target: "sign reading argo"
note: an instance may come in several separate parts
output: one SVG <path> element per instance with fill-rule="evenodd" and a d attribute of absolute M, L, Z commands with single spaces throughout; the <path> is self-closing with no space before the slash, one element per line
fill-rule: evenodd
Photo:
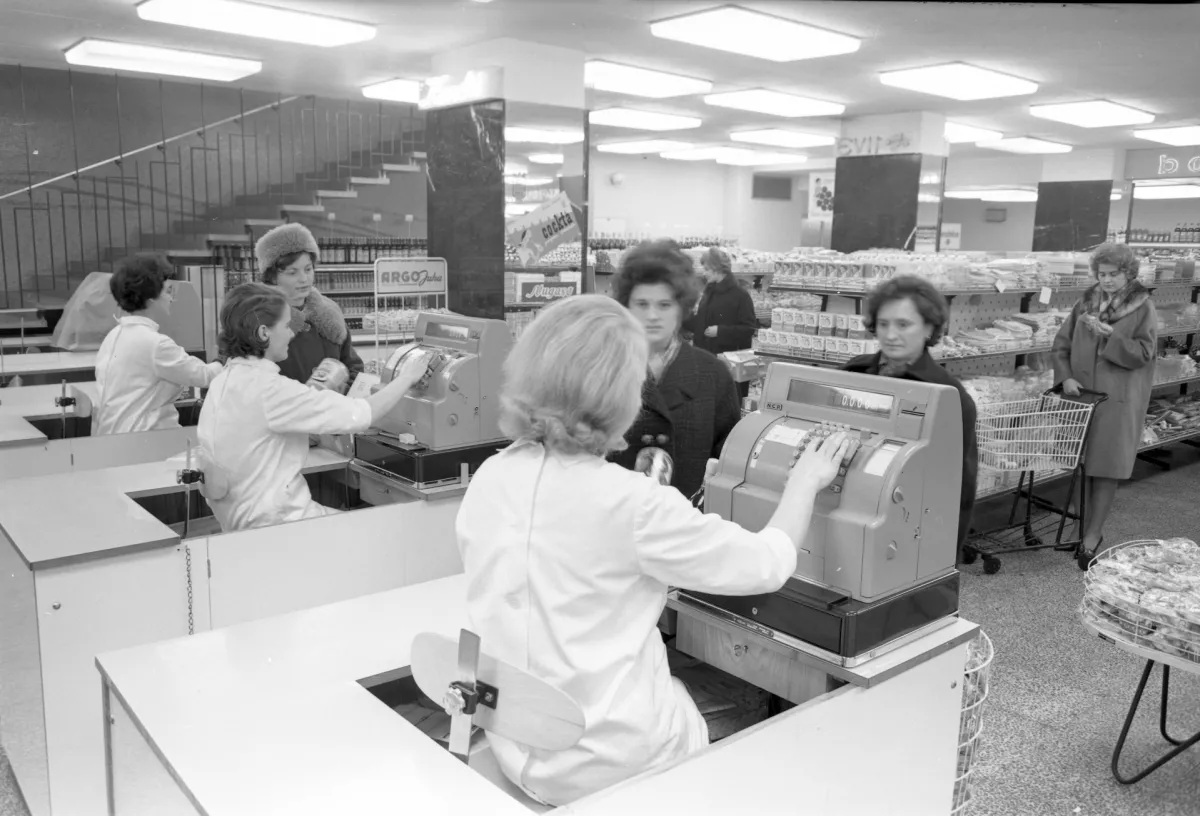
<path fill-rule="evenodd" d="M 445 294 L 447 290 L 447 265 L 445 260 L 440 258 L 380 258 L 375 263 L 375 272 L 376 294 L 381 295 L 430 295 Z"/>
<path fill-rule="evenodd" d="M 573 296 L 579 293 L 579 283 L 574 281 L 554 281 L 548 282 L 520 281 L 519 302 L 528 304 L 539 303 L 546 303 Z"/>

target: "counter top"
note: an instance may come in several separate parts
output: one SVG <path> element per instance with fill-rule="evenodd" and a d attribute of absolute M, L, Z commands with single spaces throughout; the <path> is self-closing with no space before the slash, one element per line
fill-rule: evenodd
<path fill-rule="evenodd" d="M 29 420 L 56 418 L 61 416 L 61 409 L 55 405 L 55 399 L 62 396 L 63 388 L 61 384 L 44 384 L 0 389 L 0 416 L 17 416 Z M 98 396 L 97 384 L 93 381 L 80 383 L 67 383 L 67 395 L 72 396 L 72 389 L 79 391 L 94 404 Z M 76 407 L 72 406 L 67 409 L 67 416 L 74 415 Z"/>
<path fill-rule="evenodd" d="M 457 576 L 198 635 L 100 655 L 95 664 L 200 813 L 221 816 L 275 812 L 292 816 L 413 812 L 428 816 L 473 813 L 529 816 L 527 808 L 466 766 L 359 686 L 360 679 L 392 675 L 408 667 L 413 636 L 429 630 L 455 638 L 465 622 L 465 575 Z M 924 654 L 973 636 L 978 626 L 960 619 L 921 642 L 904 647 L 897 659 L 919 662 Z"/>
<path fill-rule="evenodd" d="M 182 460 L 170 460 L 0 482 L 0 528 L 32 569 L 42 569 L 74 561 L 131 552 L 177 542 L 178 535 L 132 499 L 183 491 L 184 487 L 176 483 L 176 471 L 183 467 Z M 350 459 L 322 448 L 311 448 L 303 473 L 311 473 L 344 467 Z"/>
<path fill-rule="evenodd" d="M 97 351 L 86 352 L 62 352 L 15 354 L 2 355 L 3 361 L 0 376 L 45 374 L 94 369 L 97 357 Z"/>

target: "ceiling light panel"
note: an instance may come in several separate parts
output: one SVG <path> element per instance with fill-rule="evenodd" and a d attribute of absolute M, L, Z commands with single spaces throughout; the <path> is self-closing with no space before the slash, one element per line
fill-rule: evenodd
<path fill-rule="evenodd" d="M 234 81 L 262 71 L 262 63 L 258 61 L 164 48 L 99 40 L 86 39 L 64 51 L 68 64 L 113 70 L 202 79 L 225 82 Z"/>
<path fill-rule="evenodd" d="M 405 79 L 394 79 L 366 86 L 361 89 L 364 97 L 376 99 L 414 104 L 418 104 L 420 100 L 421 82 L 417 80 Z"/>
<path fill-rule="evenodd" d="M 780 92 L 761 89 L 747 90 L 705 95 L 704 102 L 708 105 L 792 118 L 841 115 L 845 110 L 845 105 L 817 100 Z"/>
<path fill-rule="evenodd" d="M 534 164 L 541 164 L 545 165 L 560 164 L 564 163 L 564 155 L 561 153 L 533 153 L 528 156 L 529 161 Z"/>
<path fill-rule="evenodd" d="M 731 141 L 772 146 L 802 149 L 814 147 L 831 146 L 836 142 L 834 137 L 777 129 L 764 129 L 762 130 L 734 132 L 729 134 Z"/>
<path fill-rule="evenodd" d="M 1134 186 L 1134 198 L 1140 200 L 1171 200 L 1200 198 L 1200 186 L 1192 184 L 1185 184 L 1181 185 L 1145 186 Z"/>
<path fill-rule="evenodd" d="M 514 126 L 505 128 L 505 142 L 565 145 L 582 143 L 585 137 L 581 131 L 544 129 Z"/>
<path fill-rule="evenodd" d="M 1117 201 L 1121 200 L 1123 196 L 1121 192 L 1113 190 L 1110 194 L 1110 201 Z"/>
<path fill-rule="evenodd" d="M 1021 137 L 978 142 L 977 147 L 1023 154 L 1042 154 L 1067 153 L 1072 151 L 1072 146 L 1037 139 Z"/>
<path fill-rule="evenodd" d="M 946 122 L 944 132 L 945 139 L 951 143 L 963 143 L 999 140 L 1003 137 L 1002 133 L 981 128 L 950 122 Z"/>
<path fill-rule="evenodd" d="M 372 40 L 376 34 L 375 26 L 320 15 L 288 10 L 233 0 L 147 0 L 137 6 L 138 16 L 144 20 L 220 32 L 323 47 L 333 47 Z"/>
<path fill-rule="evenodd" d="M 709 81 L 599 60 L 593 60 L 585 62 L 585 85 L 600 91 L 650 98 L 665 98 L 706 93 L 712 90 L 712 83 Z"/>
<path fill-rule="evenodd" d="M 886 85 L 949 98 L 964 101 L 1005 97 L 1034 94 L 1038 89 L 1037 83 L 962 63 L 951 63 L 929 67 L 880 73 L 880 81 Z"/>
<path fill-rule="evenodd" d="M 684 161 L 708 161 L 715 160 L 725 152 L 734 148 L 723 147 L 702 147 L 683 150 L 667 151 L 660 154 L 662 158 L 666 159 Z"/>
<path fill-rule="evenodd" d="M 664 131 L 690 129 L 699 127 L 703 121 L 699 118 L 637 110 L 626 108 L 609 108 L 590 112 L 588 121 L 593 125 L 652 131 Z"/>
<path fill-rule="evenodd" d="M 734 147 L 716 157 L 716 162 L 720 164 L 738 166 L 756 166 L 771 165 L 800 164 L 807 161 L 807 157 L 799 154 L 789 154 L 761 151 L 741 150 Z"/>
<path fill-rule="evenodd" d="M 1030 114 L 1036 117 L 1086 128 L 1113 127 L 1153 123 L 1155 115 L 1110 102 L 1101 100 L 1085 102 L 1030 106 Z"/>
<path fill-rule="evenodd" d="M 943 192 L 944 197 L 949 199 L 970 200 L 979 200 L 981 193 L 980 191 L 948 191 Z"/>
<path fill-rule="evenodd" d="M 524 186 L 528 187 L 543 186 L 553 183 L 554 179 L 547 177 L 508 176 L 505 176 L 505 183 L 511 186 Z"/>
<path fill-rule="evenodd" d="M 991 203 L 1032 203 L 1038 201 L 1038 195 L 1036 191 L 1016 189 L 982 190 L 978 195 L 979 200 Z"/>
<path fill-rule="evenodd" d="M 1185 126 L 1153 129 L 1135 131 L 1133 135 L 1137 138 L 1174 146 L 1193 146 L 1200 145 L 1200 125 Z"/>
<path fill-rule="evenodd" d="M 601 152 L 621 154 L 638 155 L 671 151 L 687 150 L 694 146 L 690 143 L 668 140 L 645 140 L 638 141 L 598 145 L 597 150 Z"/>
<path fill-rule="evenodd" d="M 787 62 L 852 53 L 860 48 L 860 40 L 854 37 L 799 23 L 793 20 L 760 13 L 733 6 L 725 6 L 651 23 L 651 33 L 657 37 L 778 62 Z"/>

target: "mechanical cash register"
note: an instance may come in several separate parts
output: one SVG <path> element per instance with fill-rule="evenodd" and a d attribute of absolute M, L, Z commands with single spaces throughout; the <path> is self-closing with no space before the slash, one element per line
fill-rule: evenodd
<path fill-rule="evenodd" d="M 768 595 L 729 597 L 679 590 L 678 601 L 848 667 L 895 648 L 958 613 L 959 582 L 956 560 L 962 455 L 962 418 L 959 392 L 954 387 L 784 363 L 771 363 L 764 385 L 760 411 L 747 415 L 727 438 L 717 471 L 706 487 L 705 509 L 757 532 L 766 526 L 777 506 L 791 468 L 806 445 L 837 430 L 848 431 L 852 444 L 834 482 L 818 496 L 795 574 L 780 591 Z"/>
<path fill-rule="evenodd" d="M 508 442 L 499 429 L 499 393 L 504 363 L 512 344 L 511 332 L 505 321 L 440 314 L 422 313 L 418 317 L 414 341 L 395 350 L 381 371 L 381 386 L 396 377 L 408 355 L 422 355 L 429 362 L 424 377 L 402 399 L 396 408 L 376 423 L 369 433 L 356 435 L 354 457 L 358 466 L 418 490 L 457 483 Z"/>

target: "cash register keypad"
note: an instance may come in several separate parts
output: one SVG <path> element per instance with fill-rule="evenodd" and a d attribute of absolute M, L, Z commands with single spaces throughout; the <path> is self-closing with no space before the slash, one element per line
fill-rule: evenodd
<path fill-rule="evenodd" d="M 792 457 L 793 466 L 810 443 L 815 443 L 825 439 L 837 432 L 846 432 L 848 439 L 848 447 L 838 471 L 837 475 L 827 490 L 838 495 L 842 491 L 849 466 L 861 445 L 860 438 L 855 438 L 852 428 L 843 424 L 827 422 L 823 422 L 807 432 L 797 445 Z"/>

